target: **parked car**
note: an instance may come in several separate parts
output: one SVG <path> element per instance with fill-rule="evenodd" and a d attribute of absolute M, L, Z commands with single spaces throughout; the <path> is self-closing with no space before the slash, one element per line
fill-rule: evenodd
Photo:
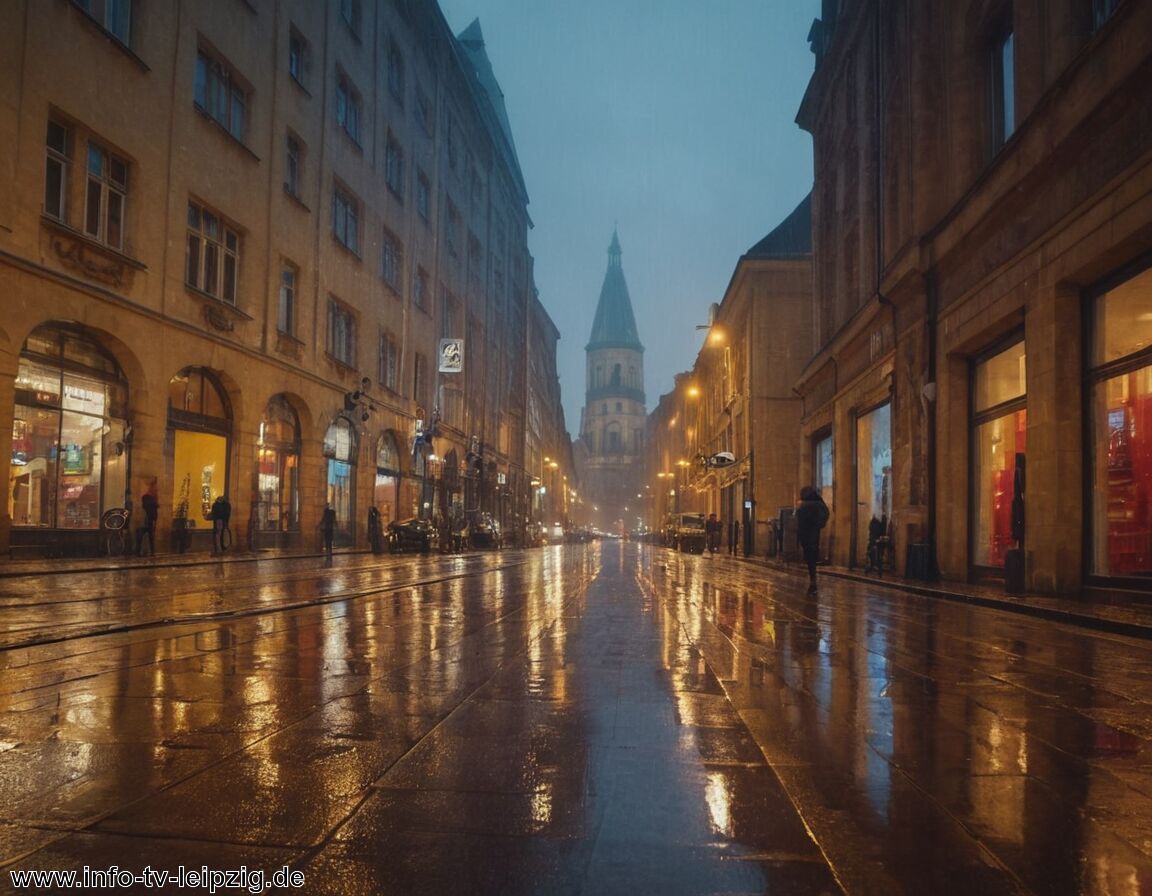
<path fill-rule="evenodd" d="M 502 533 L 498 522 L 489 513 L 481 511 L 470 511 L 467 515 L 466 537 L 468 545 L 473 548 L 482 549 L 500 549 L 503 545 Z"/>
<path fill-rule="evenodd" d="M 682 552 L 703 553 L 706 546 L 705 515 L 701 513 L 678 513 L 671 516 L 668 521 L 665 531 L 666 544 L 676 550 Z"/>
<path fill-rule="evenodd" d="M 438 533 L 432 521 L 425 519 L 414 518 L 405 520 L 390 522 L 387 527 L 387 535 L 389 547 L 392 552 L 417 551 L 423 553 L 429 553 L 438 546 L 439 538 Z"/>

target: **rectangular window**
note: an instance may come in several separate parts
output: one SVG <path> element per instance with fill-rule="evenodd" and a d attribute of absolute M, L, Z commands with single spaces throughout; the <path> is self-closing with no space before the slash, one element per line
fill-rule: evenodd
<path fill-rule="evenodd" d="M 1092 420 L 1092 570 L 1096 575 L 1134 577 L 1146 581 L 1152 572 L 1152 311 L 1152 268 L 1146 268 L 1094 297 L 1090 363 Z"/>
<path fill-rule="evenodd" d="M 214 120 L 238 140 L 243 141 L 245 136 L 248 101 L 247 92 L 237 75 L 227 63 L 200 50 L 197 55 L 194 92 L 194 100 L 197 107 Z"/>
<path fill-rule="evenodd" d="M 309 58 L 310 54 L 309 43 L 295 27 L 290 27 L 288 59 L 289 75 L 302 86 L 306 86 L 307 73 L 309 66 Z"/>
<path fill-rule="evenodd" d="M 385 166 L 385 178 L 390 191 L 399 199 L 403 198 L 404 188 L 404 159 L 403 152 L 399 144 L 393 137 L 389 136 L 386 149 Z"/>
<path fill-rule="evenodd" d="M 335 186 L 333 198 L 333 233 L 337 240 L 352 252 L 359 254 L 358 214 L 359 204 L 357 200 L 339 188 Z"/>
<path fill-rule="evenodd" d="M 822 437 L 818 437 L 813 446 L 813 470 L 812 485 L 819 490 L 826 504 L 830 507 L 834 507 L 834 467 L 833 436 L 829 434 Z"/>
<path fill-rule="evenodd" d="M 430 183 L 426 175 L 421 171 L 419 171 L 417 181 L 416 203 L 418 212 L 423 220 L 428 223 L 430 219 L 430 200 L 431 194 Z"/>
<path fill-rule="evenodd" d="M 113 248 L 123 249 L 123 228 L 126 200 L 128 170 L 127 161 L 89 142 L 87 158 L 87 182 L 84 232 Z"/>
<path fill-rule="evenodd" d="M 301 184 L 303 160 L 303 148 L 299 140 L 293 134 L 287 134 L 285 148 L 285 171 L 284 188 L 287 193 L 294 197 L 299 198 L 301 194 Z"/>
<path fill-rule="evenodd" d="M 412 295 L 413 303 L 419 309 L 426 310 L 427 296 L 427 283 L 428 279 L 426 271 L 421 267 L 417 267 L 414 275 Z"/>
<path fill-rule="evenodd" d="M 391 43 L 388 52 L 388 81 L 389 91 L 402 107 L 404 103 L 405 73 L 405 65 L 403 56 L 399 48 L 395 43 Z"/>
<path fill-rule="evenodd" d="M 72 136 L 71 129 L 57 121 L 49 120 L 47 128 L 46 149 L 46 167 L 44 213 L 61 221 L 67 221 L 67 199 L 71 158 Z"/>
<path fill-rule="evenodd" d="M 355 366 L 355 321 L 351 310 L 335 299 L 330 299 L 328 319 L 329 327 L 328 354 L 335 360 L 349 367 Z"/>
<path fill-rule="evenodd" d="M 1093 30 L 1097 30 L 1103 26 L 1112 16 L 1119 4 L 1120 0 L 1092 0 L 1092 18 Z"/>
<path fill-rule="evenodd" d="M 381 333 L 379 343 L 379 360 L 378 381 L 385 387 L 394 392 L 398 391 L 398 367 L 399 357 L 397 343 L 394 337 L 388 333 Z"/>
<path fill-rule="evenodd" d="M 346 132 L 348 136 L 358 144 L 360 143 L 360 130 L 362 102 L 359 93 L 345 75 L 341 74 L 337 77 L 336 90 L 336 118 L 338 126 Z"/>
<path fill-rule="evenodd" d="M 427 385 L 427 361 L 423 354 L 416 352 L 414 356 L 413 381 L 413 398 L 419 405 L 427 407 L 425 392 Z"/>
<path fill-rule="evenodd" d="M 972 516 L 973 520 L 971 554 L 973 566 L 1004 568 L 1007 552 L 1023 543 L 1023 483 L 1027 427 L 1025 343 L 1020 341 L 974 362 L 972 372 L 973 446 Z"/>
<path fill-rule="evenodd" d="M 992 123 L 993 149 L 997 150 L 1013 135 L 1015 128 L 1014 66 L 1014 36 L 1010 23 L 999 34 L 993 45 L 991 62 L 992 70 Z"/>
<path fill-rule="evenodd" d="M 278 331 L 291 336 L 295 331 L 296 294 L 298 270 L 295 266 L 285 263 L 282 270 L 277 323 Z"/>
<path fill-rule="evenodd" d="M 401 288 L 402 266 L 403 257 L 401 244 L 393 234 L 385 229 L 382 239 L 381 274 L 386 283 L 399 294 Z"/>
<path fill-rule="evenodd" d="M 433 132 L 433 123 L 432 106 L 431 102 L 425 93 L 417 85 L 416 92 L 416 99 L 417 119 L 422 129 L 427 136 L 432 136 Z"/>
<path fill-rule="evenodd" d="M 362 7 L 361 0 L 339 0 L 340 15 L 353 34 L 358 37 L 361 33 L 362 11 Z"/>
<path fill-rule="evenodd" d="M 188 228 L 186 264 L 186 281 L 189 286 L 220 299 L 230 304 L 236 304 L 240 241 L 239 234 L 221 220 L 218 214 L 191 201 L 188 207 Z"/>
<path fill-rule="evenodd" d="M 447 206 L 447 212 L 445 218 L 445 238 L 448 251 L 451 256 L 455 257 L 458 256 L 460 235 L 460 216 L 454 204 L 448 199 Z"/>
<path fill-rule="evenodd" d="M 132 0 L 73 0 L 73 3 L 95 20 L 102 28 L 127 47 L 130 43 L 132 12 Z"/>

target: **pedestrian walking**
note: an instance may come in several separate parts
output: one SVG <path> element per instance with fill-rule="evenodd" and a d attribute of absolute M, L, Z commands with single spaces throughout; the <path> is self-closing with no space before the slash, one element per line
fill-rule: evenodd
<path fill-rule="evenodd" d="M 705 528 L 707 547 L 710 554 L 715 555 L 719 542 L 721 530 L 721 523 L 715 513 L 710 513 L 705 524 Z"/>
<path fill-rule="evenodd" d="M 325 556 L 325 566 L 331 566 L 333 561 L 332 554 L 334 535 L 336 523 L 336 513 L 330 503 L 326 503 L 319 525 L 322 538 Z"/>
<path fill-rule="evenodd" d="M 737 520 L 732 522 L 730 529 L 729 553 L 733 555 L 738 554 L 739 541 L 740 537 L 740 522 Z"/>
<path fill-rule="evenodd" d="M 136 553 L 139 557 L 144 555 L 143 547 L 145 538 L 147 538 L 149 547 L 149 555 L 155 556 L 155 533 L 158 516 L 158 501 L 155 484 L 151 484 L 141 498 L 141 506 L 144 519 L 143 523 L 136 531 Z"/>
<path fill-rule="evenodd" d="M 820 533 L 829 519 L 829 510 L 817 489 L 811 486 L 805 486 L 800 493 L 800 502 L 796 512 L 797 536 L 808 569 L 809 579 L 808 594 L 814 594 L 817 588 L 816 579 L 816 567 L 819 550 Z"/>
<path fill-rule="evenodd" d="M 229 526 L 232 507 L 225 494 L 221 494 L 215 500 L 210 510 L 209 517 L 213 524 L 213 554 L 222 554 L 231 543 L 231 531 Z"/>

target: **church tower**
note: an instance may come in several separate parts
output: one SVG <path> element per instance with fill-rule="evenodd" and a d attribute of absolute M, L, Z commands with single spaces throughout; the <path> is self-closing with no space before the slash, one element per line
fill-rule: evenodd
<path fill-rule="evenodd" d="M 621 247 L 615 230 L 608 251 L 608 264 L 586 352 L 586 402 L 582 413 L 579 460 L 585 508 L 595 526 L 610 531 L 635 529 L 644 514 L 642 500 L 636 496 L 643 493 L 644 436 L 646 417 L 643 365 L 643 352 L 621 263 Z"/>

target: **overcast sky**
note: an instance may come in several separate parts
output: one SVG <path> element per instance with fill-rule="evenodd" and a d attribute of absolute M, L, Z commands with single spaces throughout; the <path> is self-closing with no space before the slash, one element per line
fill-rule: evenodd
<path fill-rule="evenodd" d="M 446 19 L 457 35 L 479 17 L 489 57 L 503 90 L 535 226 L 528 236 L 540 297 L 561 333 L 558 362 L 567 428 L 577 438 L 585 388 L 585 351 L 604 275 L 613 227 L 618 227 L 623 267 L 645 352 L 645 384 L 649 411 L 672 386 L 674 374 L 691 368 L 704 335 L 694 327 L 707 322 L 708 305 L 721 300 L 739 257 L 784 219 L 810 190 L 812 181 L 811 139 L 793 121 L 815 63 L 806 40 L 820 0 L 439 0 Z"/>

